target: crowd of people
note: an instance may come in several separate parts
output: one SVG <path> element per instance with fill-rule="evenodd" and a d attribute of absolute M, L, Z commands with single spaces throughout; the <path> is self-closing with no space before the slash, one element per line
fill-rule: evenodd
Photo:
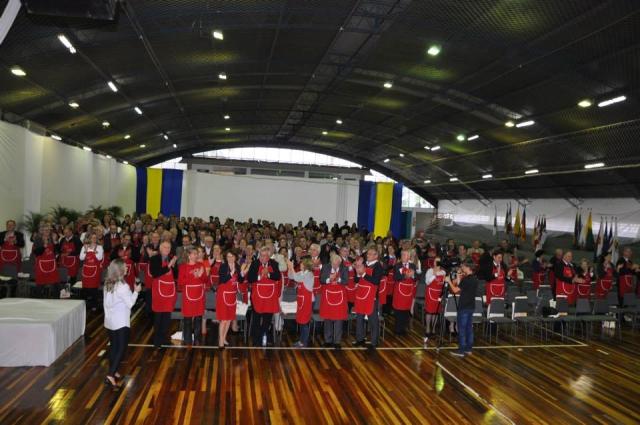
<path fill-rule="evenodd" d="M 169 343 L 171 315 L 180 294 L 184 344 L 202 344 L 207 293 L 214 289 L 216 319 L 219 323 L 218 346 L 223 349 L 228 343 L 228 331 L 238 331 L 237 314 L 238 303 L 250 305 L 251 341 L 254 346 L 272 345 L 273 316 L 281 313 L 282 292 L 294 291 L 296 300 L 295 315 L 299 330 L 298 347 L 308 346 L 312 314 L 317 313 L 324 320 L 324 345 L 337 348 L 341 347 L 344 322 L 351 313 L 356 317 L 356 346 L 365 346 L 367 329 L 370 349 L 379 345 L 379 316 L 391 314 L 395 317 L 395 334 L 406 334 L 416 300 L 417 284 L 425 283 L 425 346 L 436 331 L 436 323 L 442 308 L 440 300 L 445 286 L 465 298 L 463 287 L 476 287 L 467 277 L 474 275 L 485 282 L 485 301 L 488 305 L 493 297 L 504 297 L 507 285 L 521 285 L 524 280 L 523 265 L 530 262 L 505 240 L 492 248 L 478 240 L 467 246 L 450 239 L 441 244 L 421 231 L 411 238 L 399 240 L 390 233 L 384 237 L 376 236 L 347 222 L 330 227 L 311 218 L 306 223 L 278 224 L 265 220 L 239 222 L 232 219 L 163 216 L 127 215 L 121 220 L 107 214 L 100 220 L 88 214 L 71 224 L 64 216 L 57 221 L 48 216 L 41 222 L 39 232 L 30 236 L 36 297 L 58 297 L 65 280 L 72 284 L 79 278 L 89 308 L 98 310 L 103 302 L 105 311 L 120 303 L 124 310 L 139 298 L 154 317 L 153 345 L 159 348 Z M 556 295 L 566 295 L 571 305 L 577 297 L 605 297 L 616 282 L 620 297 L 634 290 L 634 279 L 640 272 L 627 246 L 616 264 L 612 264 L 610 253 L 601 257 L 595 267 L 583 259 L 576 265 L 570 251 L 557 250 L 548 261 L 542 251 L 536 252 L 531 264 L 533 288 L 548 283 Z M 16 221 L 9 220 L 5 231 L 0 233 L 0 267 L 11 265 L 21 268 L 25 237 L 16 228 Z M 462 355 L 472 350 L 466 332 L 460 331 Z M 109 326 L 116 347 L 128 337 Z"/>

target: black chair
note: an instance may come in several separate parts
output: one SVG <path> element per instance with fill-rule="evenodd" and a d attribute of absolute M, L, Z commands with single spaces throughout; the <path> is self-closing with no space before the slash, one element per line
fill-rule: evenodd
<path fill-rule="evenodd" d="M 554 329 L 556 324 L 560 324 L 561 335 L 562 341 L 564 341 L 565 333 L 565 327 L 566 323 L 564 319 L 568 314 L 569 308 L 567 297 L 563 295 L 557 295 L 556 298 L 556 306 L 557 314 L 553 316 L 544 317 L 541 319 L 545 332 L 545 340 L 548 340 L 548 336 L 549 332 L 555 333 Z M 551 330 L 548 329 L 551 327 Z"/>
<path fill-rule="evenodd" d="M 6 292 L 6 297 L 10 297 L 12 292 L 17 295 L 18 273 L 16 264 L 3 264 L 2 269 L 0 269 L 0 288 L 4 288 Z"/>
<path fill-rule="evenodd" d="M 487 319 L 488 337 L 489 343 L 491 343 L 492 337 L 492 325 L 496 325 L 496 332 L 495 339 L 496 345 L 498 340 L 499 330 L 500 325 L 514 325 L 515 321 L 510 318 L 505 317 L 505 302 L 504 298 L 498 297 L 492 298 L 487 311 Z"/>

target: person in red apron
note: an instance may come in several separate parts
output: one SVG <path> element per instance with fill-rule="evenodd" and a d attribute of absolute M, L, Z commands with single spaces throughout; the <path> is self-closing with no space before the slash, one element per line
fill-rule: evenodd
<path fill-rule="evenodd" d="M 576 285 L 576 294 L 577 298 L 584 298 L 589 299 L 591 294 L 591 285 L 594 275 L 593 270 L 589 263 L 587 259 L 582 259 L 580 265 L 580 270 L 578 270 L 578 277 L 584 281 Z"/>
<path fill-rule="evenodd" d="M 353 307 L 355 300 L 355 293 L 356 285 L 354 279 L 355 275 L 355 271 L 353 265 L 353 261 L 349 255 L 349 248 L 346 246 L 341 247 L 339 252 L 342 259 L 342 265 L 346 267 L 348 271 L 348 279 L 347 283 L 345 287 L 348 306 L 349 312 Z"/>
<path fill-rule="evenodd" d="M 393 303 L 394 315 L 396 319 L 395 326 L 395 333 L 398 335 L 406 335 L 408 325 L 410 318 L 410 312 L 412 308 L 415 297 L 417 284 L 417 268 L 415 264 L 410 261 L 410 252 L 404 249 L 401 253 L 400 262 L 394 266 L 394 276 L 395 284 L 393 296 Z"/>
<path fill-rule="evenodd" d="M 478 267 L 480 263 L 480 259 L 484 253 L 484 249 L 481 246 L 481 244 L 479 240 L 474 240 L 472 244 L 472 246 L 468 251 L 474 264 Z"/>
<path fill-rule="evenodd" d="M 622 251 L 622 255 L 618 260 L 616 264 L 616 268 L 618 276 L 618 289 L 620 301 L 622 303 L 625 294 L 633 292 L 634 276 L 639 273 L 639 266 L 632 261 L 632 253 L 631 248 L 625 247 Z"/>
<path fill-rule="evenodd" d="M 4 265 L 4 264 L 15 265 L 16 269 L 16 272 L 20 272 L 20 268 L 22 260 L 22 255 L 21 250 L 25 245 L 24 235 L 20 232 L 15 230 L 16 228 L 16 223 L 13 219 L 6 222 L 6 231 L 0 232 L 0 271 Z"/>
<path fill-rule="evenodd" d="M 441 311 L 441 299 L 445 281 L 448 277 L 446 272 L 441 266 L 441 257 L 435 257 L 434 264 L 432 268 L 428 270 L 425 276 L 425 282 L 426 286 L 425 293 L 425 335 L 423 345 L 427 347 L 429 338 L 434 336 L 436 333 L 437 320 Z"/>
<path fill-rule="evenodd" d="M 213 247 L 212 252 L 212 256 L 209 260 L 210 264 L 210 274 L 209 272 L 210 283 L 212 287 L 218 285 L 219 281 L 219 272 L 220 268 L 223 263 L 223 259 L 222 252 L 220 246 L 216 244 Z"/>
<path fill-rule="evenodd" d="M 66 268 L 70 283 L 75 284 L 80 266 L 80 261 L 79 257 L 82 247 L 82 243 L 78 237 L 73 234 L 73 230 L 71 226 L 66 226 L 63 231 L 63 238 L 60 239 L 58 244 L 59 262 L 60 267 Z"/>
<path fill-rule="evenodd" d="M 532 278 L 533 288 L 537 290 L 540 286 L 544 284 L 547 266 L 544 257 L 544 253 L 541 249 L 535 252 L 535 258 L 532 263 Z"/>
<path fill-rule="evenodd" d="M 503 259 L 503 255 L 501 251 L 496 251 L 493 255 L 493 260 L 491 272 L 489 279 L 487 279 L 485 292 L 486 300 L 486 304 L 489 305 L 493 297 L 499 297 L 504 298 L 505 292 L 506 268 L 502 260 Z"/>
<path fill-rule="evenodd" d="M 57 268 L 55 242 L 54 238 L 49 227 L 45 226 L 42 230 L 42 234 L 35 239 L 32 252 L 35 257 L 35 279 L 37 294 L 38 297 L 44 297 L 46 291 L 56 297 L 58 290 L 57 284 L 61 281 Z M 51 290 L 53 288 L 53 295 Z"/>
<path fill-rule="evenodd" d="M 312 244 L 309 250 L 313 264 L 314 285 L 313 290 L 314 295 L 317 296 L 319 293 L 321 288 L 320 283 L 320 273 L 322 266 L 322 262 L 320 256 L 320 246 L 316 244 Z"/>
<path fill-rule="evenodd" d="M 164 345 L 170 344 L 169 336 L 168 334 L 170 325 L 171 315 L 175 307 L 176 299 L 176 289 L 175 280 L 178 274 L 178 270 L 176 266 L 177 257 L 171 254 L 171 244 L 165 241 L 160 244 L 159 249 L 159 254 L 151 256 L 149 260 L 149 267 L 150 273 L 153 279 L 151 288 L 152 296 L 152 310 L 154 314 L 154 328 L 153 343 L 156 349 L 160 348 Z"/>
<path fill-rule="evenodd" d="M 356 340 L 354 345 L 360 347 L 365 346 L 365 314 L 367 317 L 371 332 L 371 342 L 370 347 L 373 349 L 377 348 L 379 335 L 379 313 L 377 295 L 380 282 L 384 274 L 383 268 L 378 260 L 378 252 L 375 247 L 371 247 L 366 251 L 367 263 L 356 263 L 356 270 L 355 281 L 357 285 L 356 292 L 356 297 L 353 310 L 356 314 Z"/>
<path fill-rule="evenodd" d="M 321 285 L 320 316 L 324 321 L 324 346 L 339 349 L 341 345 L 342 334 L 344 321 L 348 319 L 348 313 L 347 292 L 346 287 L 349 280 L 349 275 L 348 268 L 343 264 L 340 256 L 333 254 L 330 258 L 330 263 L 323 266 L 321 272 Z"/>
<path fill-rule="evenodd" d="M 111 254 L 111 261 L 118 259 L 122 259 L 125 265 L 125 274 L 124 279 L 133 292 L 137 275 L 137 264 L 139 260 L 139 251 L 132 244 L 131 235 L 125 233 L 122 237 L 122 242 Z"/>
<path fill-rule="evenodd" d="M 555 272 L 557 263 L 562 263 L 562 260 L 564 253 L 562 249 L 556 249 L 554 256 L 550 259 L 548 268 L 549 270 L 548 278 L 549 276 L 549 283 L 551 287 L 552 293 L 555 294 L 556 292 L 556 277 Z"/>
<path fill-rule="evenodd" d="M 235 251 L 231 250 L 226 253 L 226 261 L 221 264 L 219 271 L 219 279 L 217 284 L 216 301 L 216 315 L 219 322 L 219 337 L 218 346 L 222 349 L 229 344 L 227 340 L 228 332 L 232 322 L 236 320 L 237 298 L 239 291 L 239 283 L 244 280 L 243 272 L 247 272 L 242 270 L 238 262 L 238 256 Z"/>
<path fill-rule="evenodd" d="M 299 266 L 300 270 L 296 272 L 293 262 L 287 261 L 289 279 L 296 284 L 297 291 L 296 322 L 298 325 L 300 334 L 299 339 L 293 346 L 299 348 L 309 346 L 310 323 L 312 315 L 313 309 L 312 305 L 314 300 L 313 287 L 315 278 L 313 272 L 313 262 L 310 258 L 306 257 L 300 261 Z"/>
<path fill-rule="evenodd" d="M 92 311 L 96 311 L 101 300 L 99 290 L 102 272 L 102 261 L 104 257 L 103 247 L 98 242 L 98 237 L 95 233 L 91 233 L 85 241 L 79 256 L 79 260 L 83 262 L 81 271 L 82 291 L 88 305 Z"/>
<path fill-rule="evenodd" d="M 205 294 L 208 284 L 206 272 L 202 264 L 197 261 L 198 254 L 196 249 L 190 246 L 185 249 L 184 255 L 186 256 L 187 262 L 180 264 L 178 268 L 178 287 L 182 294 L 183 336 L 183 343 L 188 346 L 193 344 L 197 345 L 201 345 L 202 325 L 202 320 L 205 310 Z"/>
<path fill-rule="evenodd" d="M 568 251 L 564 253 L 562 261 L 557 263 L 556 264 L 554 272 L 556 280 L 556 295 L 562 295 L 566 296 L 569 305 L 574 305 L 577 295 L 576 285 L 584 282 L 583 279 L 579 278 L 574 265 L 572 262 L 572 251 Z"/>
<path fill-rule="evenodd" d="M 103 263 L 103 267 L 106 267 L 111 258 L 111 253 L 116 250 L 121 243 L 121 236 L 115 223 L 109 225 L 109 232 L 104 236 L 103 240 L 103 244 L 105 255 L 105 259 Z"/>
<path fill-rule="evenodd" d="M 595 293 L 596 299 L 605 299 L 612 288 L 615 277 L 615 268 L 611 261 L 611 254 L 606 252 L 602 257 L 597 267 L 597 274 L 598 278 L 596 284 Z"/>
<path fill-rule="evenodd" d="M 291 286 L 290 285 L 290 284 L 287 270 L 281 270 L 281 274 L 282 284 L 283 288 Z M 287 260 L 289 259 L 288 252 L 289 252 L 285 245 L 279 248 L 278 253 L 285 261 L 285 264 L 288 264 Z M 279 263 L 281 267 L 282 269 L 282 265 L 283 264 Z"/>
<path fill-rule="evenodd" d="M 381 281 L 379 289 L 379 303 L 382 307 L 383 313 L 391 313 L 391 303 L 387 302 L 388 298 L 393 295 L 395 280 L 395 271 L 394 267 L 397 262 L 396 254 L 396 249 L 394 245 L 389 245 L 387 248 L 387 254 L 384 259 L 384 267 L 386 272 Z"/>
<path fill-rule="evenodd" d="M 516 253 L 514 251 L 514 254 L 510 256 L 510 263 L 508 271 L 508 276 L 512 283 L 519 286 L 518 271 L 518 267 L 520 262 L 518 258 Z"/>
<path fill-rule="evenodd" d="M 153 311 L 152 307 L 153 303 L 153 293 L 152 288 L 154 279 L 151 274 L 150 265 L 150 261 L 153 256 L 159 255 L 160 237 L 159 233 L 155 232 L 152 232 L 149 237 L 149 244 L 144 245 L 141 260 L 138 265 L 138 273 L 144 272 L 143 289 L 142 294 L 145 305 L 145 309 L 148 315 L 153 316 Z"/>
<path fill-rule="evenodd" d="M 259 258 L 251 263 L 248 273 L 248 281 L 251 286 L 251 301 L 253 309 L 253 316 L 251 320 L 251 330 L 253 346 L 266 346 L 270 338 L 269 331 L 274 313 L 280 312 L 279 299 L 279 287 L 281 284 L 281 278 L 278 263 L 274 260 L 270 258 L 271 252 L 269 247 L 261 247 L 259 253 Z"/>
<path fill-rule="evenodd" d="M 429 245 L 427 248 L 427 258 L 424 260 L 423 265 L 423 269 L 427 270 L 432 268 L 434 264 L 435 260 L 437 256 L 437 250 L 435 246 Z"/>

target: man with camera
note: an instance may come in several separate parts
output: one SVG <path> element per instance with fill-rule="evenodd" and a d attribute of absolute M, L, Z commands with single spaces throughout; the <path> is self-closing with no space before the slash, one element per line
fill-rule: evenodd
<path fill-rule="evenodd" d="M 458 329 L 459 349 L 451 354 L 459 357 L 463 357 L 467 355 L 471 355 L 473 343 L 473 315 L 475 308 L 475 298 L 478 281 L 475 275 L 475 265 L 470 257 L 460 265 L 456 276 L 452 276 L 450 288 L 451 292 L 459 297 L 458 304 L 457 321 Z"/>

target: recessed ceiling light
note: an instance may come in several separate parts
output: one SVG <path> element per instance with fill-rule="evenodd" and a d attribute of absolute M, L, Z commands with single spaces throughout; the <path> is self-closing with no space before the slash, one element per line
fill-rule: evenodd
<path fill-rule="evenodd" d="M 129 163 L 129 162 L 125 160 L 124 162 L 123 160 L 123 164 L 125 165 L 128 165 Z"/>
<path fill-rule="evenodd" d="M 118 92 L 118 89 L 114 82 L 110 81 L 107 84 L 110 89 L 114 92 Z"/>
<path fill-rule="evenodd" d="M 491 179 L 493 177 L 492 174 L 486 174 L 481 177 L 484 179 Z"/>
<path fill-rule="evenodd" d="M 427 150 L 431 150 L 431 147 L 429 146 L 424 146 L 424 149 Z"/>
<path fill-rule="evenodd" d="M 458 178 L 456 177 L 452 177 L 448 180 L 451 182 L 455 182 L 458 181 Z"/>
<path fill-rule="evenodd" d="M 226 127 L 225 130 L 226 131 L 231 131 L 231 128 L 230 127 Z"/>
<path fill-rule="evenodd" d="M 134 106 L 134 110 L 138 115 L 142 115 L 143 113 L 141 109 L 137 106 L 135 108 Z"/>
<path fill-rule="evenodd" d="M 73 101 L 71 103 L 70 101 L 68 105 L 70 106 L 70 107 L 75 109 L 79 107 L 79 104 L 77 102 Z"/>
<path fill-rule="evenodd" d="M 139 146 L 140 148 L 144 148 L 147 146 L 144 144 L 140 144 Z"/>
<path fill-rule="evenodd" d="M 224 40 L 224 35 L 222 31 L 220 30 L 215 30 L 214 29 L 213 34 L 214 39 L 220 40 Z"/>
<path fill-rule="evenodd" d="M 437 151 L 441 149 L 442 148 L 438 145 L 431 147 L 431 149 L 429 150 L 433 151 Z"/>
<path fill-rule="evenodd" d="M 222 80 L 226 80 L 227 78 L 227 77 L 226 73 L 222 72 L 224 73 L 219 73 L 218 77 Z"/>
<path fill-rule="evenodd" d="M 111 155 L 107 155 L 105 156 L 107 159 L 111 159 L 113 157 Z"/>
<path fill-rule="evenodd" d="M 540 171 L 537 169 L 532 169 L 525 171 L 525 174 L 528 175 L 532 174 L 536 174 Z"/>
<path fill-rule="evenodd" d="M 578 102 L 578 106 L 582 108 L 586 108 L 592 106 L 592 104 L 591 100 L 587 99 L 585 99 Z"/>
<path fill-rule="evenodd" d="M 514 127 L 515 125 L 513 121 L 507 121 L 505 124 L 506 127 Z"/>
<path fill-rule="evenodd" d="M 427 53 L 431 56 L 437 56 L 441 51 L 441 47 L 437 45 L 431 45 L 427 51 Z"/>
<path fill-rule="evenodd" d="M 385 158 L 383 162 L 386 163 L 390 162 L 390 160 L 391 159 L 387 158 L 386 159 Z"/>
<path fill-rule="evenodd" d="M 103 127 L 106 128 L 110 126 L 110 123 L 107 121 L 103 121 L 102 124 Z"/>
<path fill-rule="evenodd" d="M 388 81 L 383 84 L 383 87 L 389 89 L 393 87 L 393 82 L 389 81 Z"/>
<path fill-rule="evenodd" d="M 516 128 L 520 128 L 530 126 L 536 123 L 534 122 L 536 121 L 530 120 L 522 122 L 516 124 Z"/>
<path fill-rule="evenodd" d="M 337 119 L 336 122 L 336 124 L 341 125 L 343 124 L 343 121 L 341 119 Z"/>
<path fill-rule="evenodd" d="M 431 180 L 424 180 L 424 184 L 430 184 L 431 182 Z"/>
<path fill-rule="evenodd" d="M 90 152 L 93 150 L 91 148 L 87 146 L 83 146 L 83 150 Z"/>
<path fill-rule="evenodd" d="M 599 103 L 598 102 L 598 107 L 605 107 L 610 105 L 616 103 L 622 102 L 626 100 L 626 96 L 619 96 L 614 98 L 603 101 Z"/>
<path fill-rule="evenodd" d="M 173 144 L 173 148 L 177 148 L 177 144 Z"/>
<path fill-rule="evenodd" d="M 51 134 L 51 138 L 55 140 L 59 141 L 63 140 L 61 139 L 63 138 L 55 134 Z"/>
<path fill-rule="evenodd" d="M 16 67 L 11 68 L 11 71 L 13 75 L 17 76 L 22 77 L 26 76 L 26 72 L 19 67 L 16 66 Z"/>
<path fill-rule="evenodd" d="M 76 53 L 76 49 L 75 48 L 65 35 L 61 34 L 57 36 L 59 40 L 70 52 L 70 53 L 74 54 Z"/>
<path fill-rule="evenodd" d="M 229 120 L 230 119 L 230 115 L 224 115 L 224 117 L 222 117 L 226 120 Z"/>
<path fill-rule="evenodd" d="M 399 156 L 402 158 L 404 158 L 405 154 L 404 156 L 404 153 L 400 153 Z"/>
<path fill-rule="evenodd" d="M 479 135 L 475 134 L 477 135 L 473 135 L 467 138 L 468 141 L 472 141 L 478 139 L 479 137 Z"/>
<path fill-rule="evenodd" d="M 605 164 L 601 162 L 596 163 L 587 164 L 583 167 L 586 169 L 600 168 L 605 166 Z"/>
<path fill-rule="evenodd" d="M 163 137 L 165 140 L 169 140 L 169 136 L 165 133 L 164 135 L 163 133 Z"/>
<path fill-rule="evenodd" d="M 459 141 L 464 141 L 466 139 L 464 135 L 462 134 L 460 134 L 456 136 L 456 139 Z"/>
<path fill-rule="evenodd" d="M 329 133 L 326 131 L 322 131 L 322 135 L 326 135 Z"/>
<path fill-rule="evenodd" d="M 124 137 L 125 140 L 127 140 L 131 138 L 132 137 L 128 134 L 127 133 Z"/>

